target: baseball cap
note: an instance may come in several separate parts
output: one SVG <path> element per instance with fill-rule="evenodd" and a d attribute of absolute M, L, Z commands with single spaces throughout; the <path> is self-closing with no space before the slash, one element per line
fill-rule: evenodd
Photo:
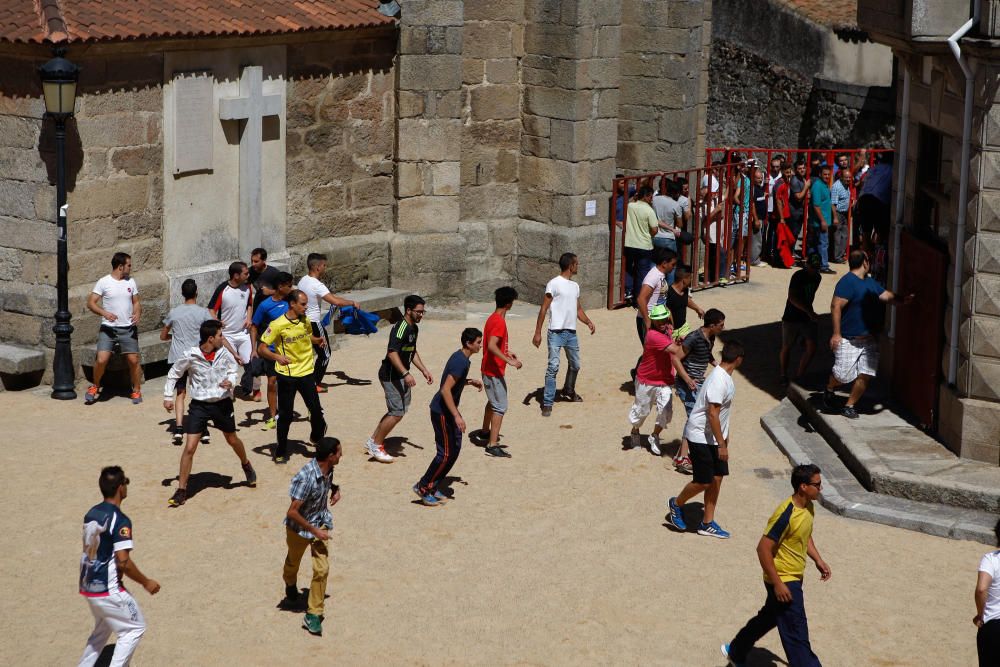
<path fill-rule="evenodd" d="M 661 320 L 670 319 L 671 317 L 670 311 L 666 307 L 662 305 L 657 305 L 649 312 L 649 316 L 650 320 L 658 321 Z"/>
<path fill-rule="evenodd" d="M 822 268 L 822 260 L 819 254 L 815 253 L 810 253 L 807 258 L 808 264 L 814 268 Z"/>

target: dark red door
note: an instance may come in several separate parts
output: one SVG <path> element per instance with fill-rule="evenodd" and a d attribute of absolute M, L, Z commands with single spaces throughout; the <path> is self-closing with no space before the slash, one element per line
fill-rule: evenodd
<path fill-rule="evenodd" d="M 900 273 L 899 295 L 916 294 L 913 303 L 896 307 L 896 334 L 892 383 L 893 396 L 928 429 L 936 429 L 936 417 L 943 348 L 945 340 L 945 311 L 948 256 L 943 250 L 904 231 L 902 235 L 899 261 Z"/>

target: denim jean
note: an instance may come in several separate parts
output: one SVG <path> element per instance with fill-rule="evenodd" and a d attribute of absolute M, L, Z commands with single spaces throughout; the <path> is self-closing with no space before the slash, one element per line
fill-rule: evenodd
<path fill-rule="evenodd" d="M 565 349 L 570 371 L 580 370 L 580 363 L 579 346 L 576 331 L 572 330 L 564 330 L 556 331 L 550 330 L 547 335 L 548 355 L 548 363 L 546 371 L 542 406 L 552 406 L 555 399 L 556 389 L 556 380 L 560 363 L 560 350 Z"/>
<path fill-rule="evenodd" d="M 810 224 L 807 237 L 808 254 L 817 253 L 821 256 L 821 269 L 827 269 L 829 265 L 829 236 L 828 231 L 821 231 L 819 225 Z"/>
<path fill-rule="evenodd" d="M 672 250 L 676 253 L 678 253 L 678 264 L 679 262 L 679 258 L 678 247 L 675 239 L 660 237 L 654 237 L 653 240 L 654 248 L 661 247 Z M 675 278 L 676 267 L 666 276 L 667 285 L 672 285 Z M 645 274 L 643 274 L 643 279 L 645 278 Z"/>
<path fill-rule="evenodd" d="M 633 297 L 637 296 L 642 281 L 648 272 L 652 267 L 652 250 L 635 248 L 626 246 L 624 249 L 624 254 L 626 265 L 626 274 L 625 278 L 626 292 L 633 295 Z"/>

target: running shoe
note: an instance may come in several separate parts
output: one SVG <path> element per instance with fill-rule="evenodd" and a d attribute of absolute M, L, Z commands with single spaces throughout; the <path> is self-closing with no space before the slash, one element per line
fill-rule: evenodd
<path fill-rule="evenodd" d="M 435 498 L 440 502 L 438 503 L 446 503 L 451 499 L 439 490 L 435 490 L 434 494 L 433 494 Z"/>
<path fill-rule="evenodd" d="M 276 428 L 276 418 L 272 417 L 265 420 L 262 425 L 261 428 L 262 431 L 272 430 Z"/>
<path fill-rule="evenodd" d="M 369 456 L 379 462 L 388 464 L 393 462 L 394 458 L 386 452 L 383 445 L 376 445 L 374 440 L 370 439 L 366 444 L 366 451 Z"/>
<path fill-rule="evenodd" d="M 730 643 L 721 644 L 720 648 L 722 653 L 727 660 L 730 667 L 744 667 L 745 663 L 739 663 L 733 660 L 730 656 Z"/>
<path fill-rule="evenodd" d="M 699 525 L 697 532 L 700 535 L 714 537 L 721 539 L 726 539 L 730 538 L 731 534 L 719 526 L 714 520 L 707 524 L 703 523 Z"/>
<path fill-rule="evenodd" d="M 488 440 L 490 433 L 487 429 L 477 429 L 472 431 L 468 434 L 469 440 L 480 446 Z"/>
<path fill-rule="evenodd" d="M 512 456 L 504 449 L 496 445 L 486 448 L 485 452 L 488 456 L 500 458 L 511 458 Z"/>
<path fill-rule="evenodd" d="M 328 391 L 327 387 L 325 385 L 321 384 L 317 384 L 316 389 L 317 393 L 327 393 Z"/>
<path fill-rule="evenodd" d="M 662 454 L 659 448 L 659 437 L 652 434 L 648 436 L 647 441 L 649 445 L 651 453 L 655 456 L 661 456 Z"/>
<path fill-rule="evenodd" d="M 263 398 L 262 399 L 262 394 L 260 390 L 255 390 L 252 396 L 252 400 L 255 402 L 262 402 Z"/>
<path fill-rule="evenodd" d="M 440 503 L 435 494 L 428 492 L 426 493 L 422 492 L 418 485 L 415 485 L 411 488 L 420 499 L 421 504 L 430 507 L 438 506 Z"/>
<path fill-rule="evenodd" d="M 200 440 L 201 444 L 210 444 L 210 434 L 206 431 L 201 435 Z"/>
<path fill-rule="evenodd" d="M 841 410 L 841 415 L 849 419 L 858 419 L 860 415 L 853 406 L 846 406 Z"/>
<path fill-rule="evenodd" d="M 183 442 L 183 431 L 175 431 L 172 436 L 172 444 L 177 445 L 181 445 Z"/>
<path fill-rule="evenodd" d="M 186 489 L 177 489 L 168 501 L 168 507 L 178 507 L 185 504 L 187 496 Z"/>
<path fill-rule="evenodd" d="M 97 401 L 98 397 L 98 389 L 95 385 L 91 385 L 86 391 L 84 396 L 85 404 L 90 405 Z"/>
<path fill-rule="evenodd" d="M 304 617 L 302 627 L 308 631 L 311 634 L 315 636 L 322 636 L 322 623 L 320 616 L 307 613 Z"/>
<path fill-rule="evenodd" d="M 138 404 L 142 403 L 142 396 L 141 391 L 135 391 L 130 394 L 130 398 L 133 404 Z"/>
<path fill-rule="evenodd" d="M 288 463 L 288 455 L 275 455 L 271 457 L 274 464 L 283 465 Z"/>
<path fill-rule="evenodd" d="M 693 475 L 693 466 L 689 457 L 679 457 L 674 459 L 673 463 L 676 471 L 682 473 L 682 474 Z"/>
<path fill-rule="evenodd" d="M 575 391 L 571 392 L 564 390 L 561 392 L 562 396 L 566 401 L 571 402 L 583 402 L 583 398 L 578 394 Z"/>
<path fill-rule="evenodd" d="M 669 513 L 667 517 L 668 522 L 675 528 L 681 531 L 686 531 L 687 527 L 683 517 L 682 509 L 676 503 L 676 497 L 671 497 L 668 502 Z"/>
<path fill-rule="evenodd" d="M 242 464 L 242 469 L 246 477 L 246 481 L 250 487 L 256 487 L 257 483 L 257 476 L 255 471 L 251 463 L 247 462 L 246 464 Z"/>
<path fill-rule="evenodd" d="M 635 451 L 641 449 L 640 440 L 640 433 L 637 431 L 632 431 L 630 434 L 630 451 Z"/>

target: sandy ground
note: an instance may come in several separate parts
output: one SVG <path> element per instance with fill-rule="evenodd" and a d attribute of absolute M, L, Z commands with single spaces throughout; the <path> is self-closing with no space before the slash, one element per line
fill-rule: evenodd
<path fill-rule="evenodd" d="M 738 375 L 730 476 L 724 485 L 717 519 L 734 534 L 728 541 L 671 532 L 664 525 L 665 502 L 688 478 L 671 471 L 668 460 L 622 450 L 630 398 L 622 386 L 639 351 L 632 310 L 591 312 L 598 335 L 582 337 L 581 404 L 558 404 L 550 420 L 520 402 L 542 385 L 546 354 L 530 345 L 535 308 L 520 308 L 510 317 L 511 345 L 526 366 L 508 373 L 512 404 L 503 433 L 513 459 L 496 461 L 468 442 L 453 472 L 454 500 L 442 509 L 418 506 L 410 489 L 434 455 L 427 406 L 434 390 L 418 385 L 413 408 L 390 443 L 401 455 L 392 466 L 368 462 L 361 445 L 384 410 L 381 390 L 373 380 L 387 334 L 350 340 L 335 354 L 330 392 L 322 398 L 333 434 L 343 440 L 346 455 L 334 474 L 344 493 L 336 509 L 324 638 L 309 637 L 300 627 L 301 616 L 279 610 L 288 480 L 306 461 L 299 452 L 286 467 L 268 462 L 272 433 L 260 432 L 255 411 L 240 431 L 261 477 L 257 490 L 228 484 L 243 480 L 238 462 L 219 435 L 196 455 L 192 488 L 203 486 L 182 509 L 166 508 L 180 453 L 167 437 L 167 414 L 161 406 L 162 377 L 145 385 L 146 402 L 137 407 L 121 396 L 90 406 L 53 402 L 44 391 L 0 394 L 6 427 L 0 500 L 6 511 L 0 541 L 7 572 L 1 604 L 0 665 L 75 665 L 93 623 L 85 602 L 76 594 L 81 517 L 99 498 L 96 481 L 101 465 L 122 464 L 133 482 L 124 509 L 134 521 L 136 563 L 163 585 L 157 597 L 131 586 L 150 624 L 134 665 L 415 664 L 616 664 L 723 665 L 719 649 L 761 605 L 764 590 L 754 548 L 772 508 L 790 493 L 787 461 L 762 432 L 757 419 L 777 402 L 777 325 L 789 272 L 761 268 L 751 284 L 699 293 L 698 302 L 725 310 L 728 328 L 746 343 L 751 357 Z M 835 575 L 825 584 L 810 570 L 805 587 L 814 648 L 825 665 L 970 665 L 975 661 L 972 590 L 983 546 L 840 518 L 818 507 L 814 537 Z M 436 377 L 458 343 L 461 321 L 427 321 L 421 328 L 419 350 Z M 770 634 L 751 657 L 750 665 L 785 664 L 777 633 Z M 469 388 L 461 405 L 468 422 L 479 422 L 485 398 Z M 816 305 L 827 304 L 835 281 L 826 279 Z M 481 327 L 487 313 L 480 307 L 467 324 Z M 678 438 L 684 421 L 678 417 L 666 433 Z M 306 438 L 307 425 L 293 425 L 292 438 Z M 310 567 L 305 560 L 299 582 L 305 587 Z M 239 402 L 240 415 L 259 405 Z"/>

